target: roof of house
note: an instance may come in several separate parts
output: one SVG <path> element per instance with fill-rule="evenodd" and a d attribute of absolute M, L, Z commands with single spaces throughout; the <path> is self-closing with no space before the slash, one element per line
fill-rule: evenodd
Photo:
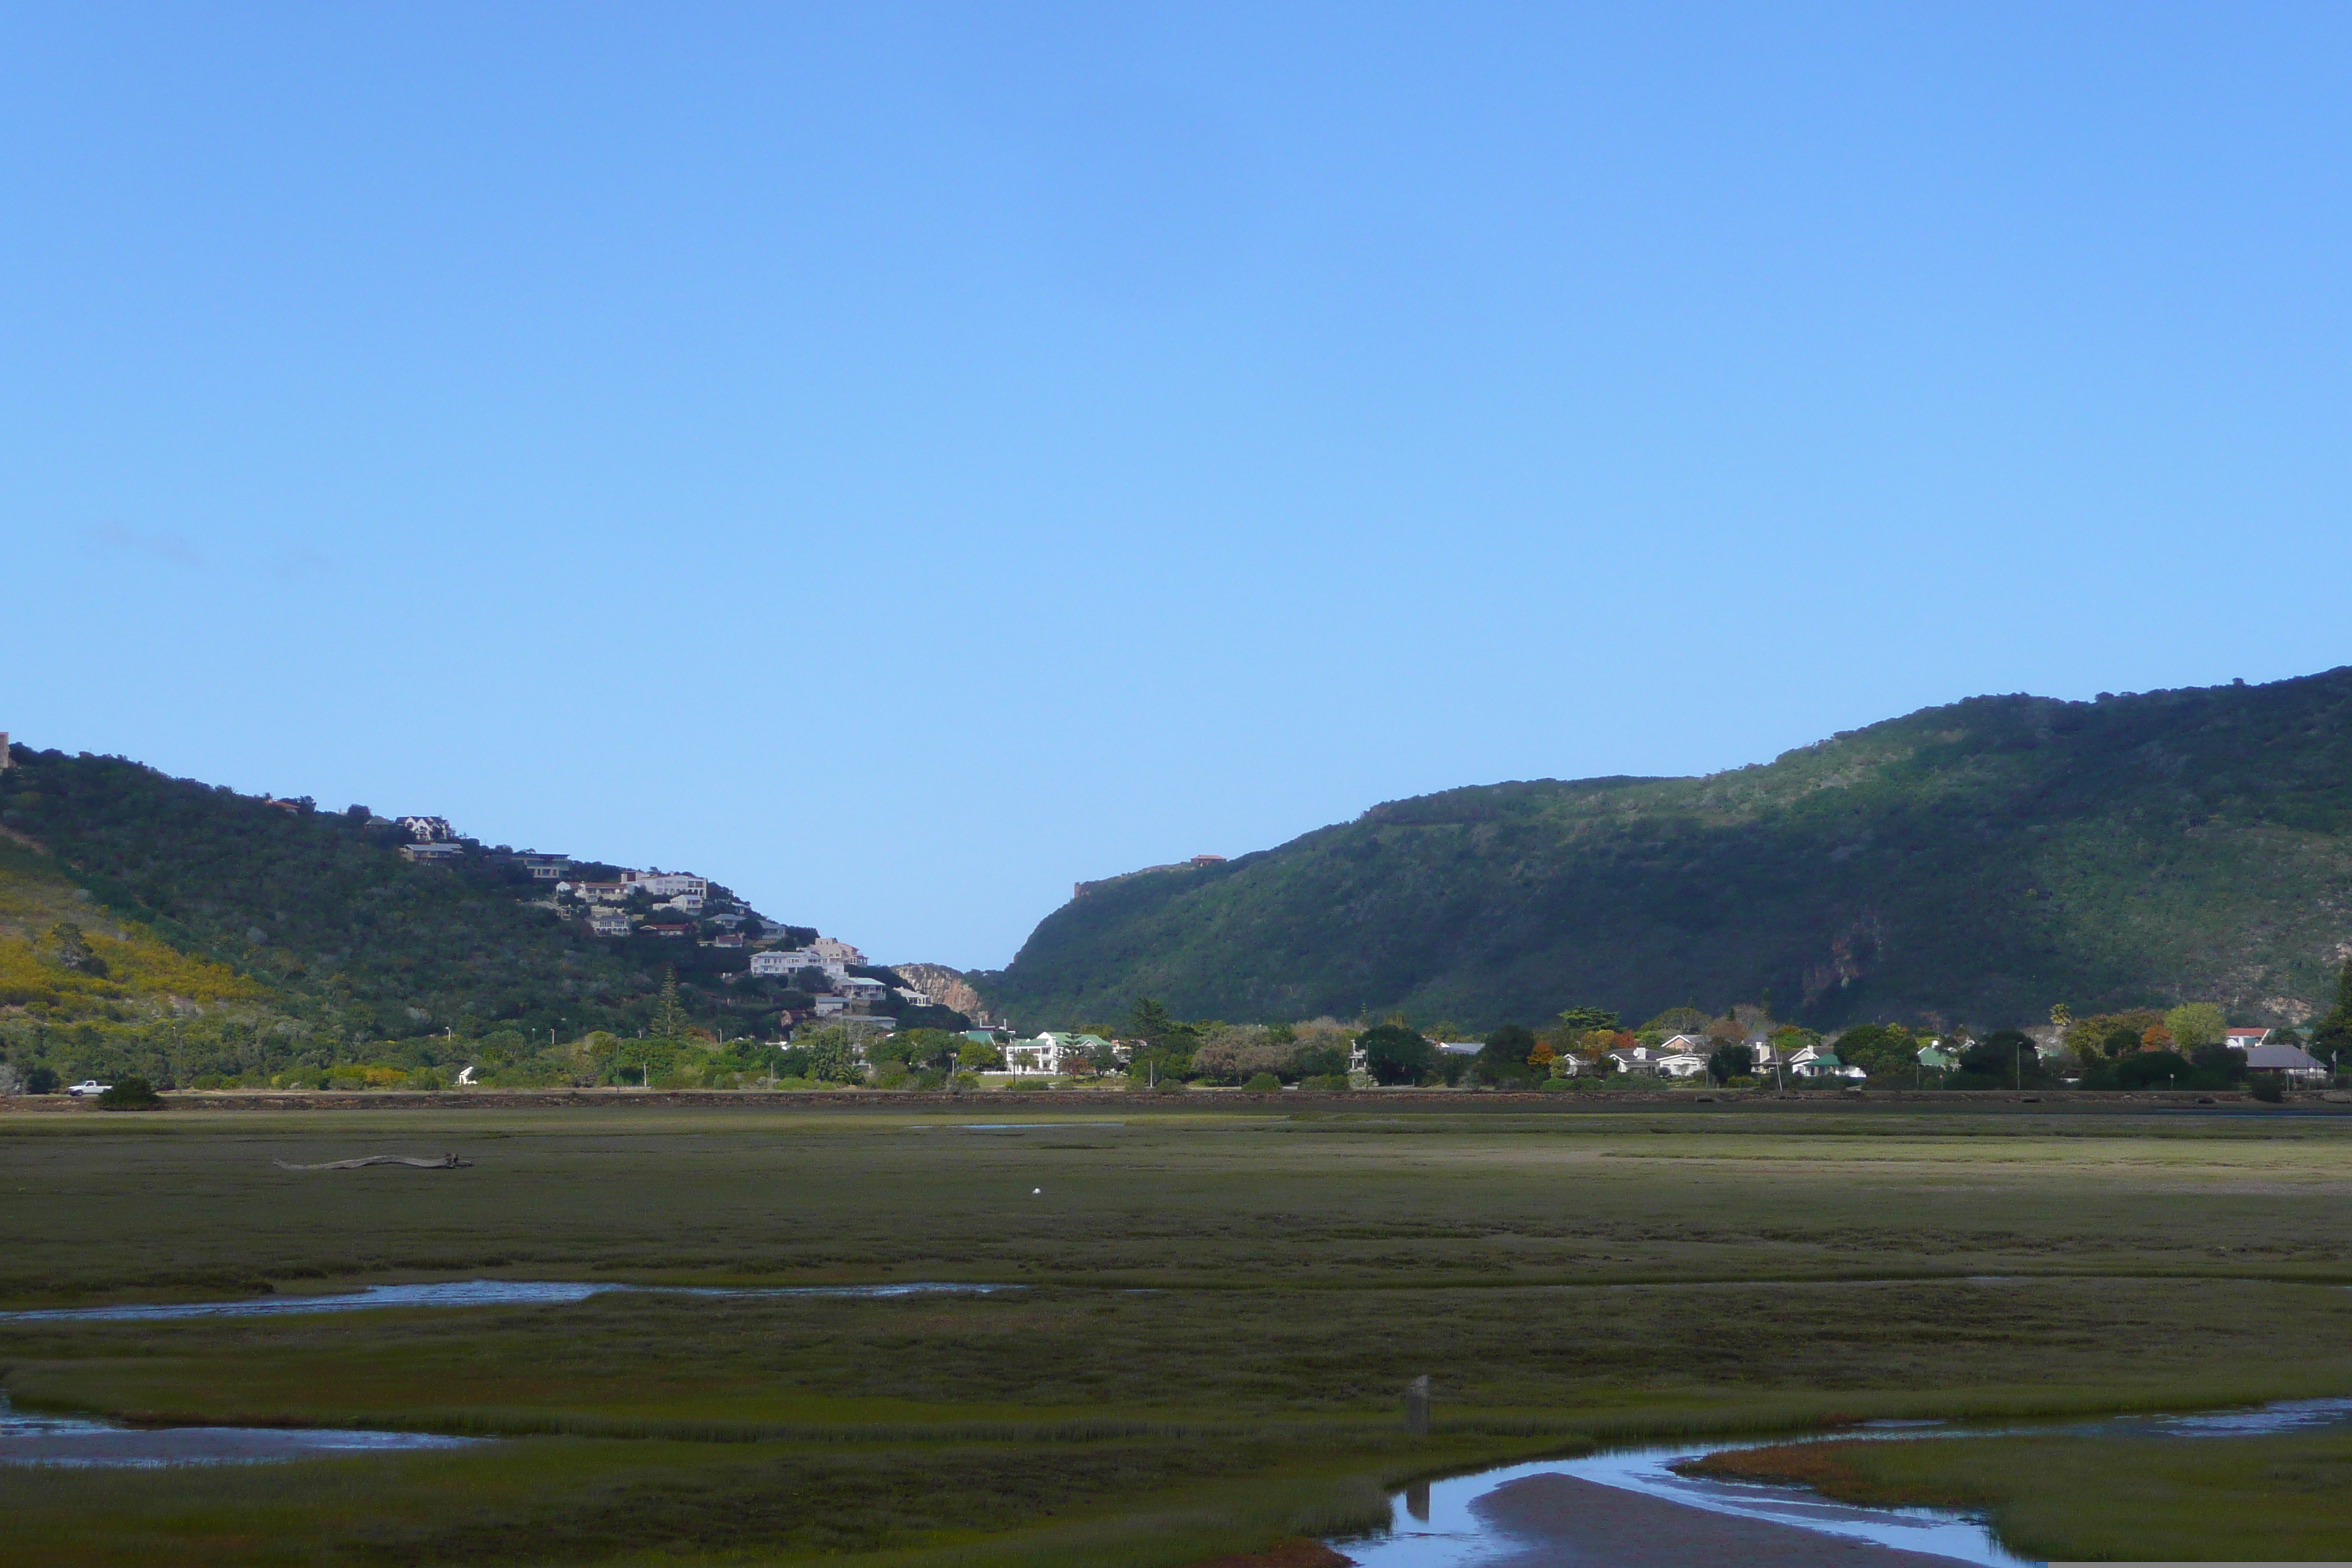
<path fill-rule="evenodd" d="M 2325 1066 L 2300 1047 L 2286 1045 L 2255 1046 L 2247 1051 L 2246 1066 L 2253 1070 L 2325 1071 Z"/>

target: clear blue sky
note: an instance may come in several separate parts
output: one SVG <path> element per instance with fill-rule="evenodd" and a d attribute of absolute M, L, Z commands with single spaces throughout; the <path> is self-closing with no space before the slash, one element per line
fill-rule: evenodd
<path fill-rule="evenodd" d="M 111 6 L 9 5 L 0 66 L 0 724 L 33 744 L 120 753 L 238 788 L 445 815 L 485 839 L 702 871 L 887 960 L 1001 965 L 1075 880 L 1193 854 L 1261 848 L 1384 799 L 1494 779 L 1721 769 L 1928 703 L 2010 689 L 2070 696 L 2301 674 L 2347 662 L 2352 10 L 2341 5 L 1165 6 Z"/>

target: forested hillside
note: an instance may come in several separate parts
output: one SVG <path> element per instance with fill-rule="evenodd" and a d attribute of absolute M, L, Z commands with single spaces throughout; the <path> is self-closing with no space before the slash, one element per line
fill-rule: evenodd
<path fill-rule="evenodd" d="M 746 953 L 657 937 L 597 938 L 543 906 L 527 871 L 492 851 L 472 851 L 454 865 L 409 865 L 397 851 L 405 836 L 362 807 L 338 813 L 238 795 L 118 759 L 17 748 L 0 793 L 0 1044 L 70 1043 L 72 1061 L 128 1063 L 162 1075 L 272 1070 L 289 1061 L 347 1059 L 373 1042 L 445 1038 L 462 1059 L 478 1062 L 487 1036 L 520 1046 L 601 1029 L 634 1036 L 653 1019 L 666 978 L 676 970 L 677 1015 L 724 1038 L 773 1021 L 773 985 L 721 982 L 747 966 Z"/>
<path fill-rule="evenodd" d="M 1190 1016 L 1257 1020 L 1402 1012 L 1470 1025 L 1542 1018 L 1573 1003 L 1598 1003 L 1636 1016 L 1687 1001 L 1711 1009 L 1768 995 L 1780 1014 L 1824 1026 L 1864 1020 L 1940 1017 L 1977 1024 L 2039 1020 L 2056 1001 L 2091 1009 L 2211 999 L 2243 1019 L 2291 1022 L 2308 1016 L 2352 946 L 2352 668 L 2273 684 L 2107 696 L 2092 702 L 1990 696 L 1924 710 L 1789 752 L 1774 762 L 1702 778 L 1548 780 L 1472 787 L 1375 806 L 1355 821 L 1219 865 L 1158 871 L 1102 885 L 1045 918 L 1005 972 L 975 977 L 990 1002 L 1032 1027 L 1117 1014 L 1143 994 Z"/>

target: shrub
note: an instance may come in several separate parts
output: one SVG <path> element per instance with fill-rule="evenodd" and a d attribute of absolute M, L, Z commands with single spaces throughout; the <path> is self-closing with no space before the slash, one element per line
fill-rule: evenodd
<path fill-rule="evenodd" d="M 98 1103 L 102 1110 L 118 1110 L 155 1109 L 163 1103 L 152 1084 L 142 1078 L 133 1076 L 121 1079 L 103 1091 L 99 1097 Z"/>
<path fill-rule="evenodd" d="M 2283 1081 L 2279 1074 L 2267 1072 L 2253 1076 L 2250 1088 L 2252 1095 L 2255 1100 L 2268 1103 L 2280 1103 L 2284 1097 Z"/>
<path fill-rule="evenodd" d="M 1364 1053 L 1367 1068 L 1381 1084 L 1412 1083 L 1439 1065 L 1437 1051 L 1424 1037 L 1402 1024 L 1384 1024 L 1366 1032 L 1358 1041 Z"/>
<path fill-rule="evenodd" d="M 2116 1071 L 2116 1083 L 2125 1089 L 2188 1087 L 2196 1073 L 2188 1061 L 2171 1051 L 2143 1051 L 2126 1058 L 2118 1063 Z"/>
<path fill-rule="evenodd" d="M 47 1095 L 56 1093 L 60 1086 L 59 1077 L 54 1069 L 45 1066 L 35 1066 L 25 1073 L 25 1093 L 32 1095 Z"/>
<path fill-rule="evenodd" d="M 1277 1090 L 1281 1088 L 1280 1080 L 1273 1073 L 1261 1071 L 1249 1079 L 1243 1087 L 1246 1090 L 1254 1092 L 1268 1092 Z"/>

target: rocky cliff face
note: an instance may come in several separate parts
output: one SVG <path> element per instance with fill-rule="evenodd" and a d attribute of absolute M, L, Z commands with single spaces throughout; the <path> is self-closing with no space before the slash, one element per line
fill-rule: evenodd
<path fill-rule="evenodd" d="M 977 1019 L 986 1007 L 979 992 L 968 982 L 961 972 L 941 965 L 917 963 L 894 964 L 890 966 L 896 973 L 928 994 L 934 1004 L 945 1006 Z"/>

